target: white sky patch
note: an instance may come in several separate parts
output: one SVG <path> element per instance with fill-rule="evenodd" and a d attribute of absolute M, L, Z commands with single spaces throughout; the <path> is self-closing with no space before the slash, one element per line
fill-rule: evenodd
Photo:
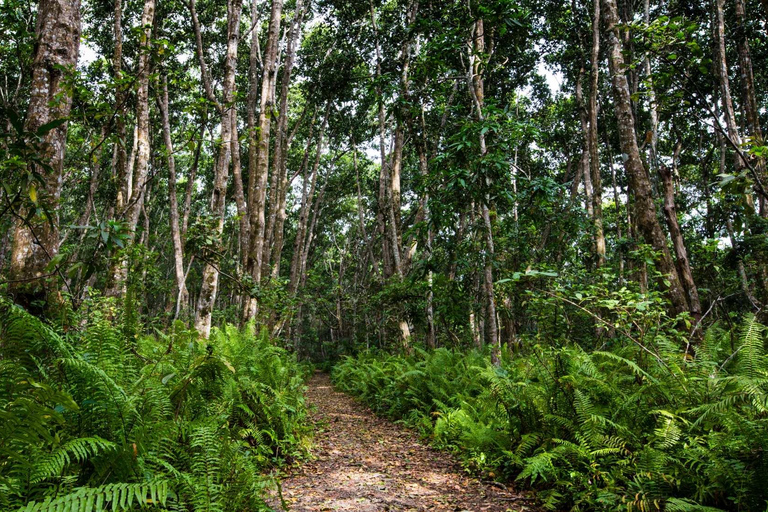
<path fill-rule="evenodd" d="M 82 67 L 86 67 L 95 61 L 100 57 L 94 48 L 90 46 L 88 42 L 81 39 L 81 42 L 79 50 L 79 56 L 78 65 Z"/>
<path fill-rule="evenodd" d="M 537 65 L 537 70 L 540 75 L 544 76 L 553 96 L 556 96 L 561 90 L 564 79 L 563 74 L 558 70 L 552 70 L 546 63 L 541 60 L 540 59 Z"/>

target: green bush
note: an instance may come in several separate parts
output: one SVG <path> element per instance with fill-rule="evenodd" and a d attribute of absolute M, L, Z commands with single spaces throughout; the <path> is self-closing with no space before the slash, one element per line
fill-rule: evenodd
<path fill-rule="evenodd" d="M 506 359 L 499 368 L 492 366 L 487 357 L 475 352 L 464 354 L 441 349 L 408 357 L 367 354 L 345 359 L 334 369 L 333 380 L 339 388 L 361 398 L 378 412 L 416 427 L 437 446 L 458 452 L 468 469 L 494 477 L 513 479 L 534 489 L 546 508 L 554 510 L 765 510 L 768 497 L 768 359 L 765 352 L 765 328 L 749 316 L 736 334 L 714 325 L 693 354 L 675 342 L 658 337 L 648 352 L 635 346 L 588 352 L 577 346 L 553 347 L 536 346 Z"/>
<path fill-rule="evenodd" d="M 110 301 L 92 300 L 76 328 L 62 333 L 7 302 L 0 302 L 0 510 L 45 511 L 163 509 L 191 511 L 265 510 L 261 497 L 269 480 L 263 476 L 270 468 L 305 453 L 305 435 L 308 429 L 303 392 L 307 370 L 285 351 L 273 345 L 266 335 L 252 336 L 231 327 L 215 330 L 208 342 L 198 340 L 196 334 L 178 323 L 166 334 L 134 337 L 124 328 L 120 310 Z"/>

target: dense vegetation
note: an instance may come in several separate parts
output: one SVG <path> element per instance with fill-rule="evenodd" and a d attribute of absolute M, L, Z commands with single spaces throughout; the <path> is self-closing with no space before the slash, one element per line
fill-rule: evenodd
<path fill-rule="evenodd" d="M 546 510 L 706 511 L 727 510 L 762 510 L 768 498 L 768 457 L 768 400 L 768 357 L 765 352 L 764 328 L 750 316 L 738 329 L 738 339 L 716 324 L 708 330 L 694 356 L 686 353 L 679 340 L 657 332 L 645 338 L 648 354 L 632 345 L 589 351 L 575 345 L 558 346 L 536 342 L 523 354 L 512 354 L 495 367 L 485 354 L 441 349 L 404 356 L 369 353 L 346 359 L 334 368 L 333 377 L 339 388 L 359 397 L 382 414 L 415 427 L 437 447 L 451 449 L 460 455 L 469 469 L 534 487 Z"/>
<path fill-rule="evenodd" d="M 334 366 L 336 384 L 463 456 L 468 468 L 529 487 L 551 508 L 657 510 L 763 510 L 766 502 L 766 464 L 768 276 L 768 149 L 762 131 L 768 119 L 768 0 L 0 0 L 0 509 L 135 508 L 137 503 L 180 510 L 257 510 L 270 472 L 306 452 L 303 360 Z"/>
<path fill-rule="evenodd" d="M 207 342 L 198 342 L 196 333 L 176 323 L 167 334 L 135 335 L 125 329 L 124 320 L 112 301 L 91 301 L 84 305 L 84 311 L 71 319 L 79 326 L 62 334 L 6 301 L 0 303 L 0 507 L 4 510 L 48 511 L 74 511 L 144 509 L 214 511 L 265 510 L 262 499 L 266 485 L 275 486 L 268 470 L 305 453 L 307 428 L 303 392 L 305 369 L 282 349 L 274 346 L 267 338 L 245 335 L 231 326 L 214 332 Z"/>

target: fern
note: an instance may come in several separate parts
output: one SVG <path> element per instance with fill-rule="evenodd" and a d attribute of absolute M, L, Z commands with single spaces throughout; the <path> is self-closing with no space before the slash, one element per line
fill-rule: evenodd
<path fill-rule="evenodd" d="M 13 305 L 0 301 L 0 509 L 38 511 L 162 509 L 212 511 L 235 510 L 260 510 L 267 480 L 262 474 L 287 456 L 303 456 L 308 425 L 302 392 L 307 369 L 265 337 L 256 338 L 231 327 L 215 330 L 208 346 L 197 342 L 197 334 L 177 324 L 168 334 L 133 337 L 133 329 L 122 326 L 120 311 L 111 300 L 95 299 L 84 308 L 88 315 L 76 323 L 79 327 L 62 334 Z"/>
<path fill-rule="evenodd" d="M 172 494 L 168 483 L 163 480 L 149 483 L 135 484 L 124 483 L 109 484 L 93 488 L 79 488 L 70 493 L 60 497 L 49 498 L 41 502 L 31 502 L 24 507 L 19 509 L 19 512 L 57 512 L 61 511 L 74 512 L 86 512 L 108 510 L 129 510 L 135 506 L 143 508 L 158 506 L 165 506 L 168 499 Z"/>
<path fill-rule="evenodd" d="M 376 411 L 416 426 L 436 447 L 449 449 L 460 455 L 467 469 L 503 476 L 534 487 L 544 509 L 653 511 L 657 510 L 762 510 L 768 500 L 768 464 L 763 454 L 768 453 L 768 359 L 765 355 L 765 328 L 751 316 L 744 319 L 732 344 L 731 335 L 717 324 L 709 330 L 692 360 L 677 339 L 656 333 L 653 356 L 633 345 L 589 352 L 577 346 L 553 347 L 535 346 L 492 368 L 486 356 L 478 352 L 464 353 L 442 349 L 431 352 L 417 351 L 409 357 L 365 353 L 345 359 L 335 366 L 332 376 L 338 388 L 360 397 Z"/>

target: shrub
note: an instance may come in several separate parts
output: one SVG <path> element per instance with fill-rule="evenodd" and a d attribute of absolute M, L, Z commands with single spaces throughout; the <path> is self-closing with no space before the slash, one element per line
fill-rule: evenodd
<path fill-rule="evenodd" d="M 266 335 L 254 336 L 231 327 L 215 330 L 209 341 L 199 341 L 195 333 L 176 323 L 168 334 L 132 337 L 121 327 L 121 312 L 111 302 L 94 300 L 76 330 L 60 332 L 5 301 L 0 303 L 0 509 L 37 511 L 162 509 L 208 511 L 263 510 L 262 494 L 269 480 L 262 475 L 270 468 L 305 452 L 305 435 L 308 431 L 303 393 L 306 370 L 287 352 L 273 345 Z"/>
<path fill-rule="evenodd" d="M 749 316 L 735 336 L 716 325 L 709 329 L 694 355 L 669 340 L 658 338 L 648 353 L 635 345 L 588 352 L 578 346 L 552 347 L 534 346 L 495 367 L 477 351 L 466 354 L 441 349 L 408 357 L 366 354 L 346 359 L 334 368 L 333 380 L 340 389 L 362 398 L 381 414 L 413 424 L 437 446 L 457 452 L 470 470 L 515 480 L 535 489 L 545 508 L 556 510 L 763 510 L 768 499 L 768 391 L 768 358 L 765 353 L 765 328 Z"/>

